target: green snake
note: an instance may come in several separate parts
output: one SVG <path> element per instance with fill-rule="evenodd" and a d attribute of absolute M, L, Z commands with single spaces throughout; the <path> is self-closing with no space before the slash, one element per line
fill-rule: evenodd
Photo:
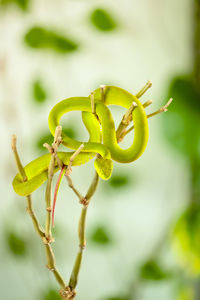
<path fill-rule="evenodd" d="M 104 92 L 104 98 L 102 96 L 100 87 L 94 91 L 95 115 L 92 111 L 91 101 L 90 97 L 76 97 L 68 98 L 56 104 L 50 112 L 48 122 L 50 131 L 54 137 L 56 128 L 60 123 L 62 116 L 72 111 L 81 111 L 83 122 L 89 134 L 89 138 L 88 142 L 81 142 L 73 139 L 62 132 L 62 144 L 70 149 L 77 150 L 81 144 L 85 144 L 81 152 L 74 160 L 72 165 L 76 166 L 84 164 L 92 159 L 96 156 L 94 163 L 95 168 L 100 177 L 105 180 L 109 179 L 112 173 L 113 161 L 121 163 L 126 163 L 133 162 L 141 156 L 146 147 L 148 139 L 148 124 L 146 114 L 142 105 L 137 97 L 120 88 L 112 86 L 106 86 Z M 30 194 L 34 191 L 46 181 L 48 177 L 48 168 L 52 154 L 48 153 L 38 158 L 27 164 L 24 168 L 27 177 L 27 181 L 23 181 L 19 173 L 15 177 L 13 181 L 13 186 L 16 193 L 22 196 L 26 196 Z M 134 101 L 138 106 L 133 110 L 132 117 L 134 125 L 134 136 L 132 145 L 127 149 L 122 149 L 118 144 L 116 136 L 116 131 L 114 121 L 111 113 L 108 107 L 110 105 L 117 105 L 129 109 Z M 57 155 L 64 165 L 68 165 L 71 157 L 74 152 L 58 152 Z M 58 171 L 59 167 L 56 161 L 54 172 Z"/>

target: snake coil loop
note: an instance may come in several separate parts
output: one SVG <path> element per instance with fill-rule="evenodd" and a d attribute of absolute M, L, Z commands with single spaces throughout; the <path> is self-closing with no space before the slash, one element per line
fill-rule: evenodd
<path fill-rule="evenodd" d="M 79 155 L 73 160 L 73 166 L 84 164 L 89 161 L 97 155 L 94 164 L 96 170 L 100 177 L 105 180 L 109 179 L 112 173 L 113 164 L 113 160 L 122 163 L 127 163 L 132 162 L 139 158 L 146 148 L 148 137 L 148 126 L 147 117 L 143 107 L 138 98 L 126 91 L 120 88 L 111 86 L 105 86 L 104 97 L 102 97 L 100 88 L 94 91 L 94 95 L 95 115 L 92 110 L 90 97 L 74 97 L 66 99 L 56 104 L 50 112 L 48 121 L 50 131 L 54 136 L 56 127 L 58 126 L 62 116 L 71 111 L 82 111 L 82 119 L 89 134 L 89 141 L 84 143 L 70 138 L 66 134 L 62 133 L 62 144 L 67 147 L 75 150 L 79 148 L 82 143 L 84 147 Z M 23 182 L 19 174 L 16 175 L 13 181 L 13 186 L 16 193 L 20 195 L 25 196 L 31 193 L 41 185 L 47 179 L 48 173 L 48 168 L 51 155 L 45 154 L 26 165 L 24 169 L 27 176 L 27 181 Z M 134 101 L 138 106 L 133 110 L 132 117 L 134 125 L 134 136 L 132 145 L 127 149 L 123 149 L 118 145 L 114 121 L 111 113 L 108 107 L 110 105 L 117 105 L 129 109 Z M 74 152 L 58 152 L 57 155 L 64 165 L 68 165 L 71 156 Z M 55 170 L 56 173 L 59 169 L 56 161 Z"/>

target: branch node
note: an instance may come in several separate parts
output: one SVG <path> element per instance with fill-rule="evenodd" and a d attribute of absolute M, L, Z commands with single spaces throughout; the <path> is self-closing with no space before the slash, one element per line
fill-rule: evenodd
<path fill-rule="evenodd" d="M 27 206 L 26 211 L 30 216 L 34 216 L 34 215 L 33 211 L 29 208 Z"/>
<path fill-rule="evenodd" d="M 52 208 L 50 207 L 46 207 L 46 211 L 48 212 L 52 212 Z"/>
<path fill-rule="evenodd" d="M 86 243 L 85 243 L 81 245 L 79 245 L 79 247 L 81 251 L 85 249 L 86 247 Z"/>
<path fill-rule="evenodd" d="M 45 235 L 42 239 L 42 240 L 45 246 L 46 245 L 53 243 L 55 240 L 53 237 L 48 237 Z"/>
<path fill-rule="evenodd" d="M 53 271 L 51 272 L 55 271 L 55 268 L 48 265 L 46 265 L 46 268 L 51 271 Z"/>
<path fill-rule="evenodd" d="M 60 290 L 59 292 L 62 299 L 67 300 L 71 300 L 75 299 L 76 293 L 76 291 L 71 289 L 68 285 L 67 287 L 64 287 L 66 288 Z"/>
<path fill-rule="evenodd" d="M 53 155 L 54 151 L 53 147 L 51 147 L 48 143 L 44 143 L 43 146 L 43 147 L 47 148 L 47 149 L 51 155 L 52 153 Z"/>
<path fill-rule="evenodd" d="M 89 205 L 89 201 L 86 197 L 82 197 L 80 201 L 80 202 L 82 205 L 87 207 Z"/>

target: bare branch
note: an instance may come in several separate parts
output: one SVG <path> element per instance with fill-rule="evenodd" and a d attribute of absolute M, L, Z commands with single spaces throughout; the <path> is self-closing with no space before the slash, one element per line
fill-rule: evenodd
<path fill-rule="evenodd" d="M 143 95 L 144 95 L 145 92 L 150 88 L 151 88 L 152 84 L 153 83 L 149 80 L 145 85 L 136 95 L 137 98 L 139 98 Z"/>

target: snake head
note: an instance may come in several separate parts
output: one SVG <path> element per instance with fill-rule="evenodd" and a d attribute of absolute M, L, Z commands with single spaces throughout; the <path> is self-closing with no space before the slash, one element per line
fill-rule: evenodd
<path fill-rule="evenodd" d="M 94 165 L 97 172 L 100 177 L 104 180 L 108 180 L 110 177 L 112 173 L 113 165 L 113 161 L 109 159 L 105 159 L 101 157 L 96 157 L 98 158 L 94 161 Z"/>

